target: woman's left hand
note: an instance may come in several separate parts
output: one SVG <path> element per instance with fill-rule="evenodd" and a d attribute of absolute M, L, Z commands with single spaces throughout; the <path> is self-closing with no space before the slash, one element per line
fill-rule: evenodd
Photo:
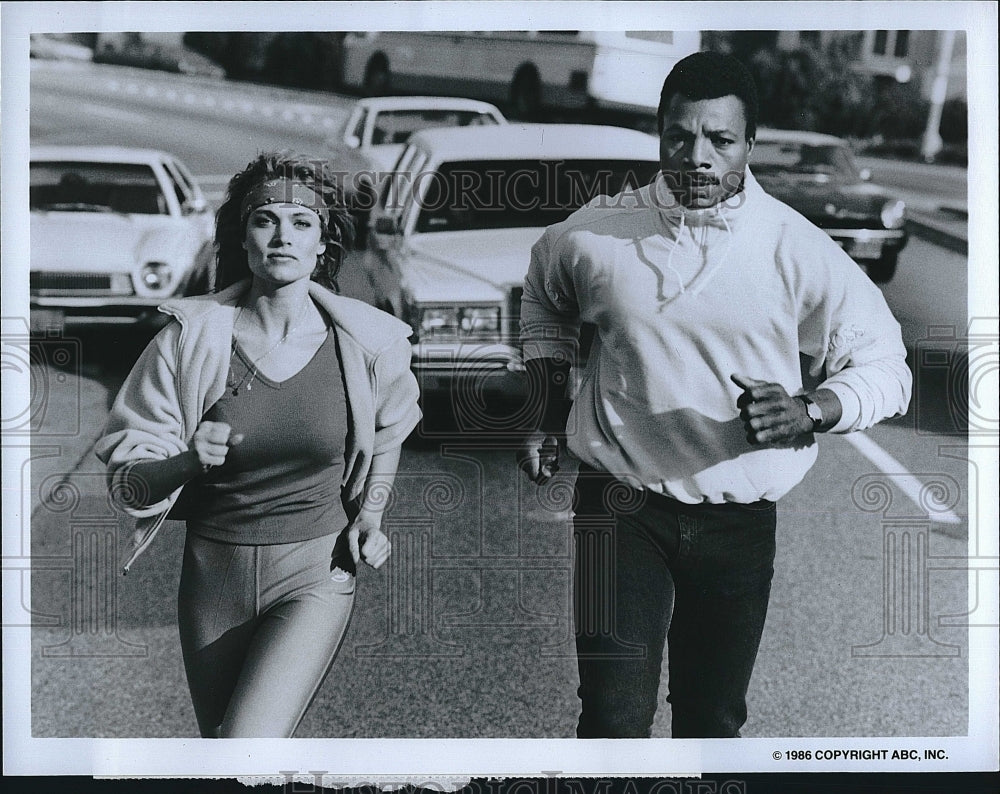
<path fill-rule="evenodd" d="M 379 568 L 387 561 L 391 553 L 391 544 L 378 525 L 373 522 L 365 520 L 363 514 L 354 521 L 348 532 L 349 547 L 356 563 L 362 559 L 374 568 Z"/>

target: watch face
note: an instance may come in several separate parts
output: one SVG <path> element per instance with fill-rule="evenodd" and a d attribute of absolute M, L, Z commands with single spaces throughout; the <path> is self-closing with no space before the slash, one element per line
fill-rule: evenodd
<path fill-rule="evenodd" d="M 815 402 L 807 401 L 806 405 L 808 417 L 813 420 L 814 426 L 819 426 L 823 420 L 822 412 L 820 408 Z"/>

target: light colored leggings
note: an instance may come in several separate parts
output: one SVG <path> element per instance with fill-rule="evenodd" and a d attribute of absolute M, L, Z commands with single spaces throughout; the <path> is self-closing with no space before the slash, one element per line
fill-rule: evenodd
<path fill-rule="evenodd" d="M 208 540 L 188 531 L 178 597 L 178 620 L 185 670 L 202 737 L 291 737 L 331 666 L 348 625 L 354 601 L 355 577 L 330 571 L 336 534 L 306 541 L 274 545 L 238 545 Z"/>

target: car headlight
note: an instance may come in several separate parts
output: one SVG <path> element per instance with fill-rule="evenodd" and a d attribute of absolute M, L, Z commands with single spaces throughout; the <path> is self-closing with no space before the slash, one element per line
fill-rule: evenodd
<path fill-rule="evenodd" d="M 142 266 L 139 272 L 139 279 L 140 283 L 137 287 L 137 291 L 150 292 L 161 291 L 170 285 L 173 269 L 168 263 L 157 261 L 149 261 Z"/>
<path fill-rule="evenodd" d="M 439 340 L 444 339 L 497 337 L 500 331 L 501 311 L 499 306 L 475 307 L 455 307 L 425 307 L 420 310 L 418 330 L 421 338 Z"/>
<path fill-rule="evenodd" d="M 420 337 L 435 336 L 456 336 L 459 325 L 458 309 L 454 307 L 448 307 L 436 308 L 425 308 L 421 311 L 419 325 Z"/>
<path fill-rule="evenodd" d="M 498 307 L 471 307 L 460 310 L 460 323 L 463 333 L 477 336 L 498 334 L 500 329 L 500 311 Z"/>
<path fill-rule="evenodd" d="M 883 205 L 881 212 L 881 220 L 885 229 L 895 229 L 900 228 L 904 225 L 905 219 L 905 202 L 901 200 L 890 200 Z"/>

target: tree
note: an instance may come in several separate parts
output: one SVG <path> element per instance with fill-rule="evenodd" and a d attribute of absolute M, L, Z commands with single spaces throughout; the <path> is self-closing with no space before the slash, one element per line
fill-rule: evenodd
<path fill-rule="evenodd" d="M 835 38 L 825 47 L 801 46 L 793 50 L 761 49 L 751 56 L 748 65 L 756 80 L 760 96 L 762 122 L 767 125 L 792 129 L 816 130 L 844 136 L 865 136 L 872 109 L 872 93 L 869 79 L 850 68 L 851 55 L 857 45 L 853 38 Z"/>

